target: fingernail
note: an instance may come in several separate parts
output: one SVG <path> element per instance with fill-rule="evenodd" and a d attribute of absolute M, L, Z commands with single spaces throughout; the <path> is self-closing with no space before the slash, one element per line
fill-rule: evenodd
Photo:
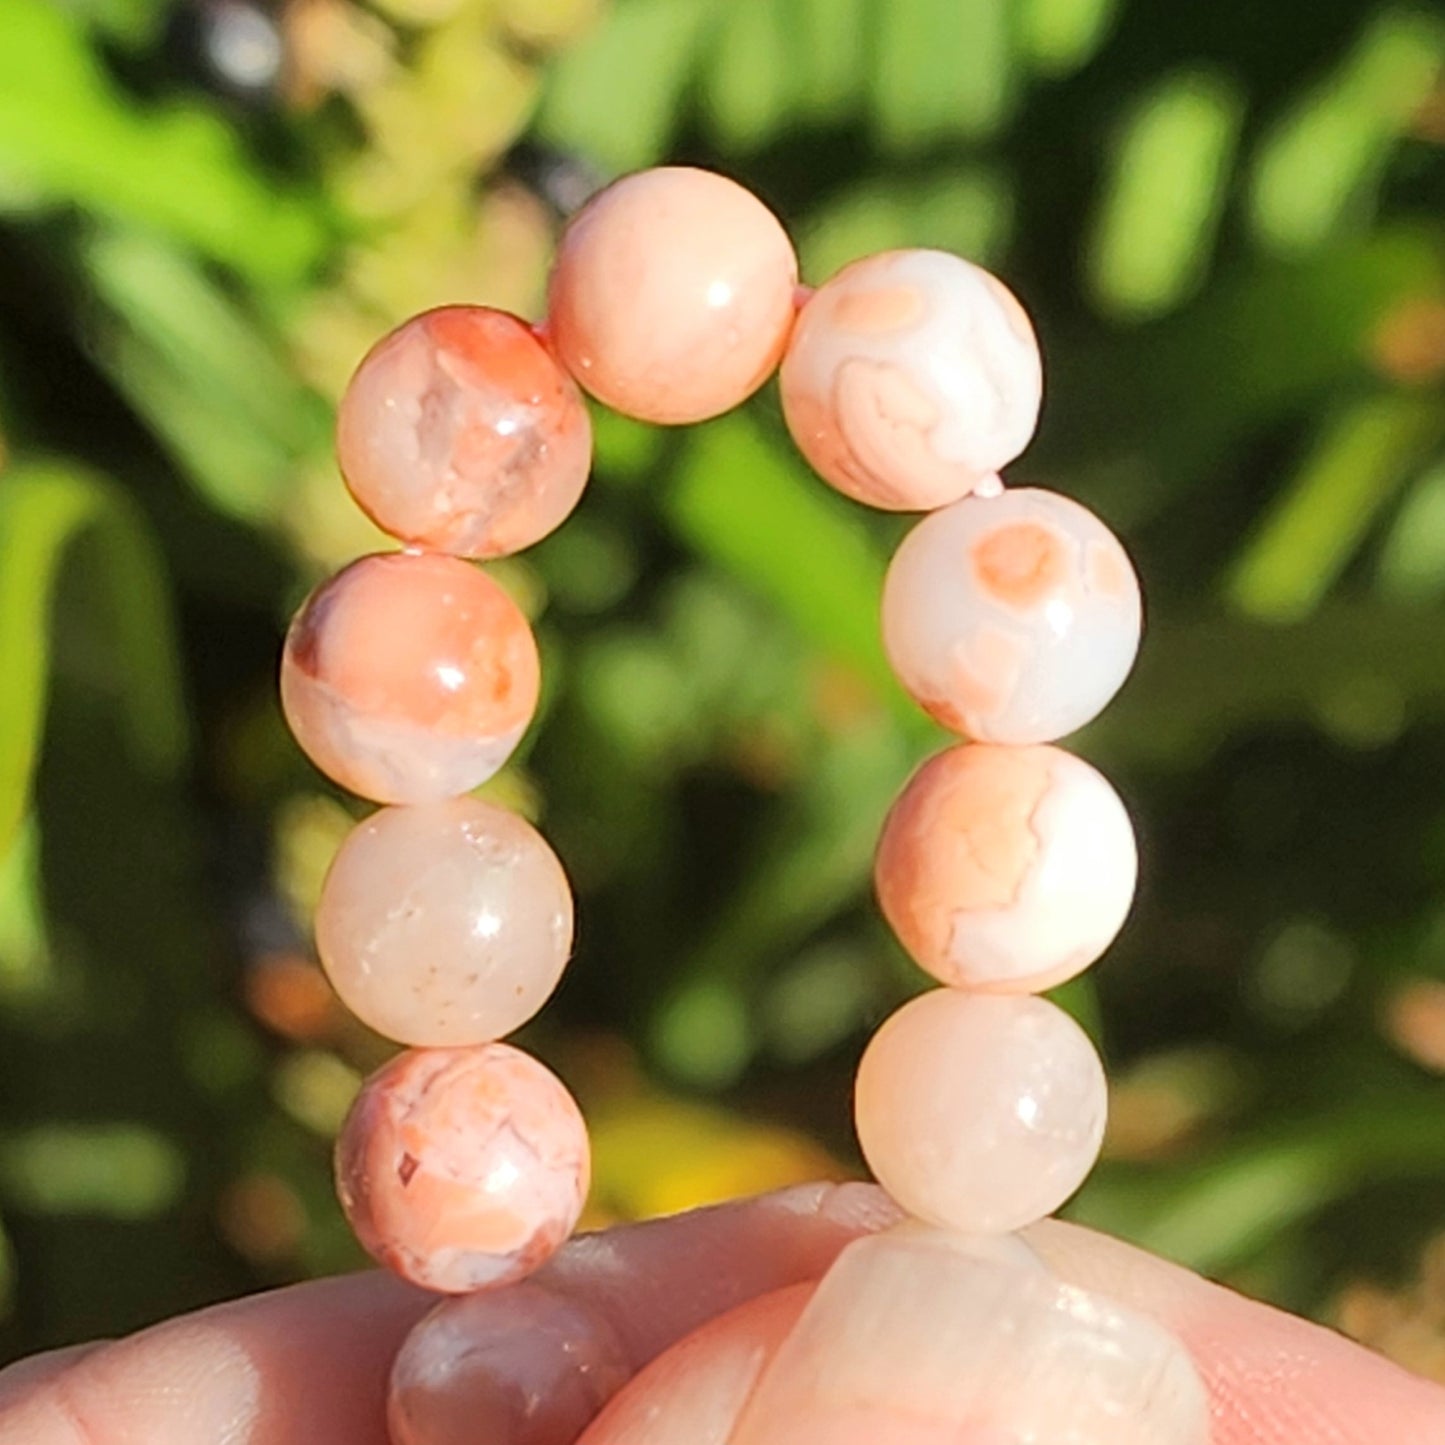
<path fill-rule="evenodd" d="M 585 1306 L 528 1283 L 497 1293 L 484 1293 L 447 1300 L 417 1325 L 399 1353 L 392 1371 L 388 1419 L 394 1445 L 522 1445 L 529 1441 L 573 1440 L 630 1374 L 620 1343 L 604 1320 Z"/>
<path fill-rule="evenodd" d="M 855 1445 L 882 1440 L 901 1445 L 1045 1445 L 1208 1445 L 1208 1416 L 1203 1390 L 1185 1351 L 1167 1332 L 1097 1296 L 1061 1283 L 1044 1270 L 1021 1240 L 978 1241 L 915 1225 L 857 1241 L 839 1257 L 761 1380 L 729 1445 Z"/>

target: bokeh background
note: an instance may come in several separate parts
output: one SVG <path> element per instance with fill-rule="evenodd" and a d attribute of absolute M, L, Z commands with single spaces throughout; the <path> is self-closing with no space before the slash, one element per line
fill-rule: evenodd
<path fill-rule="evenodd" d="M 1135 811 L 1146 858 L 1138 911 L 1109 959 L 1065 1000 L 1103 1040 L 1117 1088 L 1106 1161 L 1070 1213 L 1320 1318 L 1445 1379 L 1445 17 L 1399 0 L 285 0 L 3 0 L 0 29 L 0 1340 L 6 1355 L 143 1324 L 170 1310 L 359 1263 L 329 1194 L 329 1141 L 359 1080 L 388 1050 L 338 1011 L 310 957 L 306 920 L 327 861 L 359 809 L 313 773 L 285 735 L 273 671 L 287 614 L 323 574 L 382 542 L 347 504 L 329 458 L 330 413 L 351 366 L 379 333 L 422 306 L 471 299 L 534 314 L 558 224 L 600 182 L 663 158 L 720 166 L 760 191 L 793 228 L 811 281 L 866 250 L 917 243 L 952 248 L 1000 270 L 1036 312 L 1051 383 L 1039 440 L 1013 474 L 1084 498 L 1127 538 L 1147 584 L 1151 628 L 1135 680 L 1077 746 L 1113 777 Z M 788 449 L 771 389 L 738 414 L 682 434 L 599 416 L 596 478 L 582 510 L 551 540 L 494 570 L 537 621 L 546 667 L 545 711 L 522 756 L 488 791 L 541 821 L 580 893 L 580 950 L 558 999 L 524 1038 L 578 1090 L 597 1129 L 596 1223 L 857 1167 L 846 1119 L 850 1070 L 870 1025 L 921 983 L 874 914 L 866 874 L 882 812 L 910 768 L 943 740 L 907 706 L 882 665 L 874 618 L 882 569 L 904 521 L 867 514 L 815 484 Z"/>

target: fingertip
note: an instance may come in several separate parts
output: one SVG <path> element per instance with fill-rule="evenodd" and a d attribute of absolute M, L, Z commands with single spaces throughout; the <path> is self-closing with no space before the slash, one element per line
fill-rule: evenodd
<path fill-rule="evenodd" d="M 1344 1339 L 1330 1330 L 1246 1298 L 1135 1247 L 1079 1227 L 1048 1220 L 1028 1231 L 1029 1241 L 1060 1278 L 1114 1300 L 1157 1321 L 1176 1335 L 1192 1357 L 1209 1395 L 1215 1445 L 1298 1445 L 1302 1440 L 1331 1445 L 1438 1445 L 1445 1437 L 1445 1390 Z"/>

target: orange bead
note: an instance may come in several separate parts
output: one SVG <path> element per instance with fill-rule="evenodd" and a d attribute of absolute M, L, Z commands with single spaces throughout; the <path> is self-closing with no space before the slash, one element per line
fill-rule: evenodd
<path fill-rule="evenodd" d="M 441 555 L 400 553 L 369 556 L 352 564 L 310 596 L 288 632 L 281 670 L 281 700 L 290 728 L 312 761 L 342 787 L 379 802 L 426 803 L 467 793 L 498 772 L 513 751 L 535 711 L 540 683 L 539 659 L 529 624 L 506 592 L 476 566 Z"/>
<path fill-rule="evenodd" d="M 336 1152 L 337 1187 L 342 1206 L 362 1245 L 379 1261 L 423 1288 L 458 1294 L 517 1281 L 546 1260 L 565 1242 L 580 1216 L 590 1181 L 590 1155 L 585 1124 L 572 1096 L 548 1069 L 523 1051 L 492 1042 L 475 1048 L 408 1051 L 378 1071 L 363 1087 L 343 1127 Z"/>
<path fill-rule="evenodd" d="M 359 365 L 338 412 L 337 449 L 342 473 L 355 500 L 382 529 L 405 542 L 458 555 L 486 558 L 514 553 L 538 541 L 565 520 L 580 499 L 591 464 L 591 425 L 578 388 L 524 321 L 485 306 L 443 306 L 412 319 L 383 339 Z"/>
<path fill-rule="evenodd" d="M 777 218 L 750 192 L 723 176 L 693 168 L 665 167 L 626 176 L 596 196 L 571 222 L 561 242 L 549 288 L 548 335 L 565 365 L 588 392 L 620 412 L 646 421 L 674 424 L 705 420 L 738 405 L 763 384 L 778 364 L 794 317 L 797 265 L 792 245 Z"/>

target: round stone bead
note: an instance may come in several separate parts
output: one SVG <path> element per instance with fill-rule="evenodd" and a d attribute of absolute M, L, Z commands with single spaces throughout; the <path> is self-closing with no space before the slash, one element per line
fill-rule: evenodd
<path fill-rule="evenodd" d="M 288 631 L 281 669 L 281 697 L 287 720 L 300 745 L 316 765 L 342 787 L 379 802 L 425 803 L 466 793 L 494 775 L 510 756 L 536 709 L 540 678 L 537 649 L 527 620 L 503 589 L 474 565 L 442 555 L 403 553 L 369 556 L 350 565 L 311 595 Z"/>
<path fill-rule="evenodd" d="M 760 387 L 778 364 L 793 318 L 798 262 L 779 220 L 750 192 L 723 176 L 693 168 L 665 167 L 626 176 L 594 197 L 569 225 L 561 241 L 550 282 L 547 330 L 559 357 L 587 391 L 616 410 L 650 422 L 676 424 L 705 420 L 736 406 Z"/>
<path fill-rule="evenodd" d="M 474 1048 L 410 1051 L 397 1057 L 366 1081 L 343 1126 L 336 1152 L 337 1187 L 342 1206 L 360 1242 L 378 1261 L 420 1287 L 445 1293 L 459 1293 L 516 1282 L 540 1265 L 567 1239 L 580 1216 L 590 1180 L 589 1148 L 584 1120 L 569 1093 L 551 1072 L 530 1056 L 505 1044 L 491 1043 Z"/>
<path fill-rule="evenodd" d="M 904 688 L 941 724 L 974 740 L 1012 744 L 1050 742 L 1073 732 L 1094 718 L 1122 686 L 1137 653 L 1141 629 L 1141 602 L 1136 573 L 1118 540 L 1090 511 L 1065 497 L 1039 489 L 1011 489 L 993 497 L 969 497 L 924 519 L 908 534 L 894 558 L 885 581 L 882 616 L 885 650 Z"/>
<path fill-rule="evenodd" d="M 912 1000 L 888 1019 L 865 1050 L 856 1081 L 855 1120 L 863 1152 L 878 1181 L 905 1211 L 929 1223 L 966 1232 L 1012 1232 L 1051 1214 L 1077 1190 L 1098 1158 L 1106 1116 L 1106 1084 L 1102 1064 L 1084 1031 L 1052 1003 L 1032 996 L 1001 997 L 938 989 Z"/>
<path fill-rule="evenodd" d="M 579 501 L 591 463 L 591 430 L 586 408 L 575 384 L 526 323 L 509 314 L 483 307 L 458 305 L 433 310 L 409 320 L 378 343 L 360 364 L 339 407 L 337 430 L 338 458 L 346 483 L 357 503 L 382 529 L 410 545 L 485 559 L 513 553 L 533 544 L 559 526 Z"/>
<path fill-rule="evenodd" d="M 993 275 L 958 257 L 931 249 L 884 252 L 852 263 L 815 291 L 798 316 L 783 360 L 779 383 L 786 422 L 801 451 L 825 480 L 859 502 L 891 510 L 931 510 L 965 497 L 1023 451 L 1035 431 L 1042 393 L 1041 358 L 1031 325 L 1018 301 Z"/>
<path fill-rule="evenodd" d="M 475 798 L 465 797 L 420 806 L 384 808 L 356 826 L 342 846 L 327 875 L 314 921 L 320 959 L 342 1002 L 371 1029 L 406 1044 L 433 1047 L 474 1045 L 503 1037 L 530 1019 L 552 994 L 566 964 L 573 936 L 573 904 L 568 880 L 554 852 L 532 826 L 512 812 Z"/>
<path fill-rule="evenodd" d="M 1130 819 L 1116 792 L 1095 768 L 1053 746 L 1004 747 L 973 743 L 947 749 L 924 764 L 908 783 L 885 822 L 875 863 L 875 883 L 882 910 L 907 950 L 923 968 L 946 985 L 997 992 L 1039 992 L 1058 985 L 1093 963 L 1113 941 L 1128 914 L 1137 878 L 1137 851 Z"/>

